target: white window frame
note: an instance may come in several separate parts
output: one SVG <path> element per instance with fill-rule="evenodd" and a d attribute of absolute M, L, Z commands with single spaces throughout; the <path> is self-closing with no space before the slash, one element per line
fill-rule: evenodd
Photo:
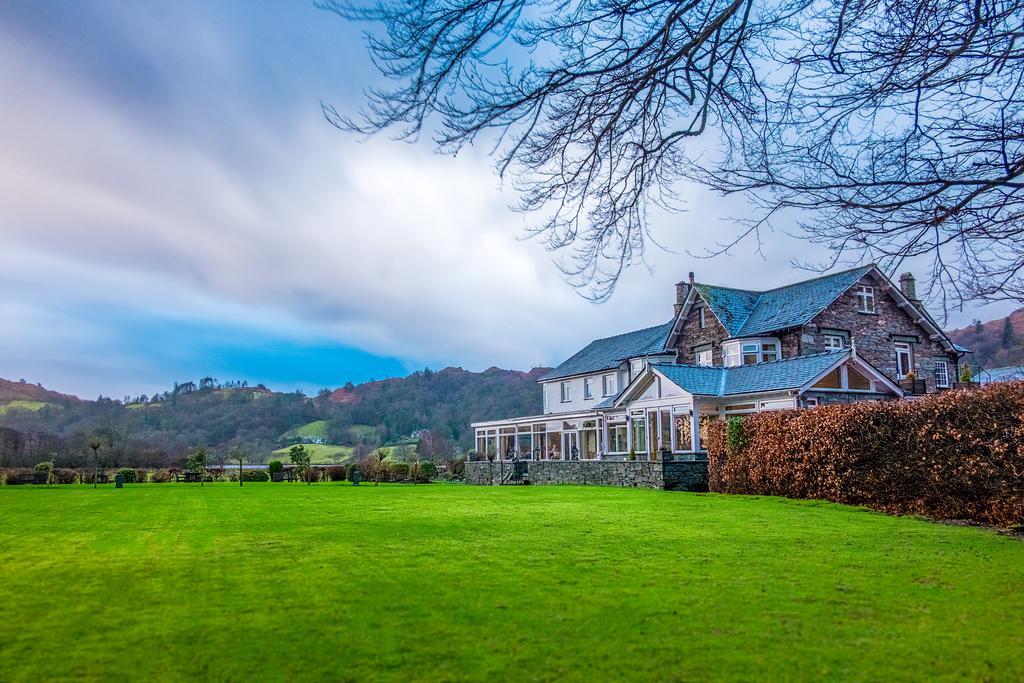
<path fill-rule="evenodd" d="M 768 362 L 781 359 L 781 341 L 777 338 L 753 338 L 755 339 L 732 340 L 723 343 L 723 362 L 725 367 L 736 367 L 745 364 L 742 359 L 747 355 L 753 355 L 757 357 L 755 363 Z M 765 359 L 764 354 L 764 344 L 775 345 L 774 358 Z"/>
<path fill-rule="evenodd" d="M 935 368 L 935 373 L 936 387 L 941 388 L 950 388 L 951 385 L 949 375 L 949 365 L 947 361 L 939 359 L 934 360 Z"/>
<path fill-rule="evenodd" d="M 828 351 L 834 351 L 846 349 L 845 338 L 843 335 L 835 334 L 824 334 L 824 348 Z"/>
<path fill-rule="evenodd" d="M 602 377 L 602 397 L 609 397 L 617 394 L 617 376 L 614 374 L 607 374 Z"/>
<path fill-rule="evenodd" d="M 562 381 L 560 384 L 560 403 L 567 403 L 572 402 L 571 381 Z"/>
<path fill-rule="evenodd" d="M 695 364 L 699 366 L 705 366 L 709 367 L 714 365 L 713 360 L 713 350 L 710 346 L 706 348 L 695 352 Z"/>
<path fill-rule="evenodd" d="M 896 342 L 895 346 L 897 378 L 901 380 L 906 378 L 908 373 L 914 371 L 914 358 L 912 345 L 908 342 Z M 902 367 L 900 357 L 905 354 L 907 358 L 907 367 Z"/>
<path fill-rule="evenodd" d="M 857 300 L 857 311 L 863 313 L 874 314 L 877 310 L 876 303 L 877 303 L 875 287 L 866 285 L 857 285 L 854 289 L 854 293 Z"/>
<path fill-rule="evenodd" d="M 594 388 L 597 378 L 595 377 L 586 377 L 584 380 L 584 390 L 583 394 L 584 400 L 591 400 L 595 398 Z"/>

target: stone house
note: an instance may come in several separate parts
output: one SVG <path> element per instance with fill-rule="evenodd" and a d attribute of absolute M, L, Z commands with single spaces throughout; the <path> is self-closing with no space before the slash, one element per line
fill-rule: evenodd
<path fill-rule="evenodd" d="M 765 291 L 742 290 L 696 282 L 693 277 L 676 285 L 672 319 L 664 324 L 593 341 L 539 380 L 543 396 L 543 415 L 474 423 L 477 452 L 504 460 L 656 460 L 700 457 L 702 420 L 769 410 L 812 407 L 833 402 L 901 399 L 952 388 L 966 350 L 953 344 L 918 299 L 913 275 L 904 273 L 897 287 L 875 265 L 868 265 Z"/>

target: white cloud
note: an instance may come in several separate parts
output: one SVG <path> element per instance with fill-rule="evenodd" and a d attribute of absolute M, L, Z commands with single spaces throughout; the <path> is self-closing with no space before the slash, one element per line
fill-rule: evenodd
<path fill-rule="evenodd" d="M 174 111 L 145 116 L 145 107 L 126 104 L 47 52 L 17 40 L 0 40 L 0 226 L 8 293 L 23 303 L 4 310 L 24 326 L 1 347 L 10 360 L 23 359 L 27 375 L 44 354 L 86 372 L 106 362 L 91 354 L 99 331 L 63 312 L 61 336 L 47 335 L 64 303 L 144 311 L 182 320 L 232 322 L 302 337 L 313 335 L 415 363 L 519 367 L 556 362 L 591 338 L 661 322 L 671 314 L 672 284 L 694 269 L 702 280 L 750 287 L 784 284 L 802 276 L 782 266 L 801 244 L 778 234 L 768 240 L 768 262 L 741 250 L 739 257 L 697 262 L 682 253 L 712 245 L 735 230 L 723 217 L 746 208 L 688 188 L 689 213 L 654 217 L 657 236 L 677 253 L 649 251 L 653 272 L 640 268 L 628 272 L 613 301 L 597 308 L 567 288 L 539 243 L 518 241 L 524 218 L 507 210 L 512 197 L 502 191 L 487 159 L 474 152 L 455 158 L 433 155 L 427 143 L 411 146 L 379 138 L 361 144 L 326 125 L 311 101 L 278 103 L 279 111 L 263 114 L 267 104 L 239 88 L 238 57 L 227 36 L 191 24 L 201 56 L 177 65 L 190 71 L 174 91 Z M 125 363 L 133 371 L 155 372 L 142 358 Z M 153 59 L 169 79 L 174 71 L 168 60 Z M 169 31 L 181 45 L 192 45 L 188 36 Z M 176 122 L 171 113 L 188 110 L 190 115 Z M 222 99 L 211 100 L 223 83 Z"/>

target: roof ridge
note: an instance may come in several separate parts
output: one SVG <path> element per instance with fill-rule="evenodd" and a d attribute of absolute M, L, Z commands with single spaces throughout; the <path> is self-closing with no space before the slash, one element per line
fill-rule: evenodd
<path fill-rule="evenodd" d="M 664 323 L 658 324 L 643 328 L 595 339 L 588 343 L 588 345 L 597 342 L 604 341 L 638 333 L 643 332 L 651 331 L 669 324 L 674 324 L 674 319 Z"/>
<path fill-rule="evenodd" d="M 869 269 L 878 266 L 874 263 L 867 264 L 831 273 L 827 273 L 811 278 L 764 290 L 753 290 L 701 282 L 693 283 L 696 285 L 754 294 L 759 294 L 758 298 L 767 293 L 773 292 L 791 287 L 808 283 L 827 278 L 854 272 L 863 269 Z"/>

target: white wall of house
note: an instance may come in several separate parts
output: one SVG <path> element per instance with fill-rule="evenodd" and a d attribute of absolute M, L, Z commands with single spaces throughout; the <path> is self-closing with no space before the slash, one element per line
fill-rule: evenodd
<path fill-rule="evenodd" d="M 624 373 L 620 370 L 612 370 L 588 375 L 566 378 L 543 383 L 544 403 L 544 413 L 553 414 L 584 411 L 592 409 L 607 398 L 618 393 L 624 386 L 623 381 Z M 605 393 L 605 377 L 616 378 L 612 387 L 613 393 Z M 563 382 L 569 386 L 569 401 L 563 401 L 562 389 Z M 588 378 L 591 382 L 592 393 L 590 398 L 586 398 L 585 391 L 585 385 Z"/>

